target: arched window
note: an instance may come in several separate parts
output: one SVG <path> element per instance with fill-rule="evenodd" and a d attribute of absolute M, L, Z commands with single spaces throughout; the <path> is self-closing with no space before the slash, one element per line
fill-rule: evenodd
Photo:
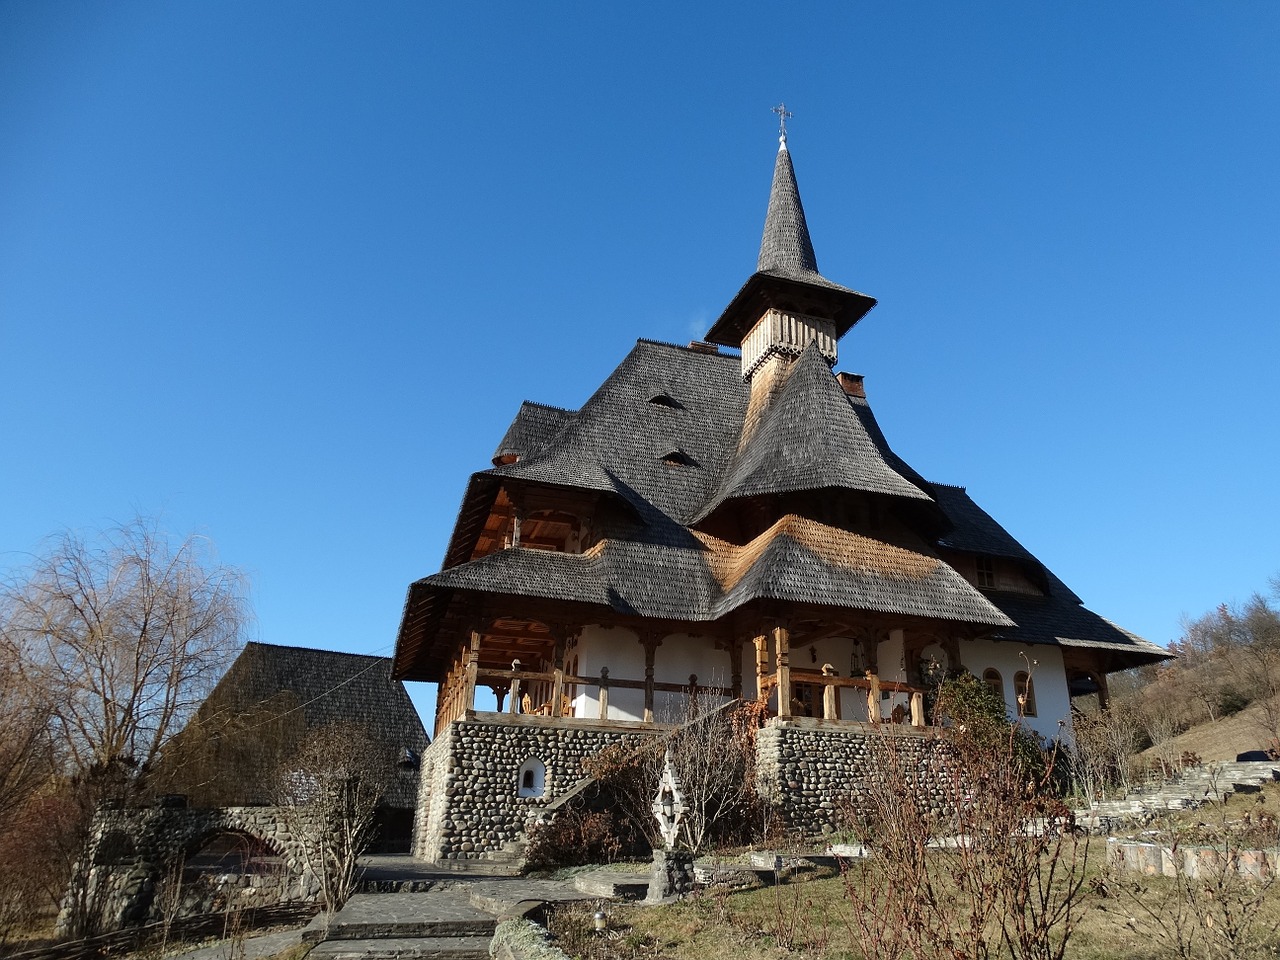
<path fill-rule="evenodd" d="M 531 757 L 522 764 L 518 773 L 518 796 L 524 798 L 538 798 L 544 796 L 545 784 L 545 765 L 535 757 Z"/>
<path fill-rule="evenodd" d="M 1028 673 L 1020 670 L 1015 676 L 1015 692 L 1020 716 L 1037 717 L 1033 680 Z"/>
<path fill-rule="evenodd" d="M 1005 699 L 1002 676 L 997 669 L 989 668 L 984 671 L 982 677 L 983 683 L 992 689 L 1000 698 L 1003 703 Z"/>

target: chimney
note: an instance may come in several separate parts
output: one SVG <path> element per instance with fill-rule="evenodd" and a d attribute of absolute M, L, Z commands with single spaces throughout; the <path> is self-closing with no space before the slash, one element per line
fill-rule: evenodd
<path fill-rule="evenodd" d="M 863 375 L 844 372 L 838 372 L 836 377 L 841 387 L 848 396 L 862 399 L 866 398 Z"/>

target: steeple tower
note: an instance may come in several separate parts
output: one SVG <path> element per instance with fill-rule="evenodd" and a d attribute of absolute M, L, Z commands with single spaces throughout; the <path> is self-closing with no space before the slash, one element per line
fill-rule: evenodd
<path fill-rule="evenodd" d="M 821 280 L 801 201 L 785 134 L 781 134 L 766 218 L 757 267 L 757 272 L 774 272 L 785 275 L 814 275 Z"/>
<path fill-rule="evenodd" d="M 836 361 L 836 342 L 877 303 L 874 299 L 826 279 L 820 274 L 800 197 L 785 130 L 786 107 L 776 108 L 783 120 L 757 268 L 704 338 L 708 341 L 742 349 L 742 376 L 749 381 L 766 362 L 772 367 L 798 357 L 810 342 L 816 343 L 821 354 L 832 367 Z"/>

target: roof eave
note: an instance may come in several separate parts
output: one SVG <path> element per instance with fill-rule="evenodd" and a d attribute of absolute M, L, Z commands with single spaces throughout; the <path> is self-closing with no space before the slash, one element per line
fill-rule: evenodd
<path fill-rule="evenodd" d="M 738 349 L 750 327 L 775 300 L 787 295 L 808 297 L 822 302 L 824 314 L 834 321 L 837 339 L 841 337 L 867 314 L 877 303 L 876 299 L 856 291 L 817 284 L 798 279 L 757 272 L 746 281 L 704 338 L 708 342 Z"/>

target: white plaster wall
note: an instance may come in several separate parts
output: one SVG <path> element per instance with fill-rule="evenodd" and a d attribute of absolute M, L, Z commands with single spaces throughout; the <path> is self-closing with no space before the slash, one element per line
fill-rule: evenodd
<path fill-rule="evenodd" d="M 1016 715 L 1015 674 L 1027 670 L 1029 660 L 1033 665 L 1031 672 L 1038 716 L 1023 718 L 1024 724 L 1049 740 L 1060 737 L 1069 741 L 1071 737 L 1070 698 L 1061 651 L 1058 647 L 1038 645 L 1032 646 L 986 640 L 963 642 L 960 647 L 962 664 L 979 679 L 987 668 L 995 668 L 1001 675 L 1006 703 L 1012 716 Z M 1066 726 L 1058 726 L 1061 720 Z"/>
<path fill-rule="evenodd" d="M 655 652 L 654 677 L 656 682 L 687 684 L 691 674 L 696 674 L 700 684 L 729 686 L 732 678 L 728 651 L 714 649 L 712 638 L 674 634 L 663 638 Z M 625 629 L 591 625 L 583 629 L 575 649 L 579 676 L 598 677 L 602 668 L 607 666 L 613 678 L 642 681 L 646 678 L 644 649 L 635 633 Z M 611 687 L 609 693 L 609 719 L 642 721 L 644 717 L 644 690 Z M 687 707 L 683 695 L 655 692 L 654 717 L 659 722 L 673 722 L 685 719 Z M 594 718 L 599 716 L 598 687 L 580 687 L 574 700 L 575 716 Z"/>
<path fill-rule="evenodd" d="M 645 660 L 644 649 L 635 633 L 626 629 L 592 625 L 584 628 L 579 638 L 576 650 L 578 658 L 578 676 L 599 677 L 602 668 L 607 667 L 612 678 L 643 680 L 645 675 Z M 611 687 L 609 691 L 609 720 L 643 720 L 644 696 L 643 690 L 630 690 Z M 598 686 L 580 686 L 574 701 L 575 716 L 594 719 L 599 717 Z"/>
<path fill-rule="evenodd" d="M 900 630 L 892 630 L 890 634 L 890 639 L 878 643 L 877 662 L 877 674 L 881 680 L 895 682 L 908 682 L 907 673 L 905 668 L 903 635 Z M 881 697 L 881 716 L 889 719 L 895 707 L 900 706 L 909 712 L 910 708 L 910 694 L 882 690 Z"/>
<path fill-rule="evenodd" d="M 732 674 L 728 650 L 716 650 L 711 637 L 696 637 L 685 634 L 673 634 L 664 637 L 655 654 L 655 681 L 687 685 L 691 675 L 696 675 L 700 685 L 730 686 Z M 667 692 L 655 692 L 655 719 L 659 722 L 683 722 L 687 717 L 688 706 L 685 695 Z M 725 701 L 727 697 L 707 697 L 700 704 L 705 709 L 710 709 Z"/>

